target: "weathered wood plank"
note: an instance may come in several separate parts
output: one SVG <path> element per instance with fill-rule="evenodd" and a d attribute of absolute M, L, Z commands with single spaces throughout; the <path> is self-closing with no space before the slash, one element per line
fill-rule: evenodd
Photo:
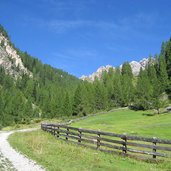
<path fill-rule="evenodd" d="M 110 144 L 105 143 L 101 143 L 100 145 L 106 147 L 114 149 L 123 150 L 124 148 L 125 147 L 119 146 L 118 146 Z"/>
<path fill-rule="evenodd" d="M 123 145 L 124 141 L 116 140 L 111 139 L 107 138 L 100 137 L 100 140 L 103 141 L 112 143 L 119 144 Z"/>
<path fill-rule="evenodd" d="M 138 150 L 127 148 L 127 151 L 134 153 L 138 153 L 142 154 L 153 155 L 163 157 L 169 157 L 167 156 L 169 155 L 160 153 L 147 151 L 139 150 Z"/>
<path fill-rule="evenodd" d="M 127 142 L 127 145 L 132 146 L 138 147 L 142 147 L 152 149 L 156 148 L 157 150 L 170 151 L 171 151 L 171 147 L 158 146 L 156 145 L 157 146 L 146 144 L 141 144 L 133 142 Z"/>
<path fill-rule="evenodd" d="M 79 137 L 68 135 L 68 138 L 72 139 L 79 140 Z M 60 137 L 64 137 L 63 140 L 66 136 L 66 134 L 60 134 Z"/>
<path fill-rule="evenodd" d="M 82 137 L 90 139 L 94 139 L 92 140 L 97 139 L 97 136 L 93 136 L 85 134 L 82 134 Z"/>

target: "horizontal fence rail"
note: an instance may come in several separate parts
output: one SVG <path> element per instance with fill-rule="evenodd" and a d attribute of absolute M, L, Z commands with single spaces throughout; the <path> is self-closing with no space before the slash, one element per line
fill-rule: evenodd
<path fill-rule="evenodd" d="M 45 131 L 49 132 L 52 134 L 57 138 L 63 139 L 67 141 L 71 141 L 80 145 L 85 146 L 103 151 L 112 153 L 116 153 L 124 155 L 129 156 L 144 158 L 145 159 L 150 157 L 148 156 L 152 156 L 150 158 L 154 159 L 163 157 L 167 157 L 171 158 L 171 140 L 167 140 L 155 138 L 156 137 L 150 138 L 143 137 L 137 136 L 130 136 L 123 134 L 118 134 L 107 132 L 98 131 L 79 128 L 77 128 L 65 125 L 59 124 L 52 124 L 45 123 L 41 124 L 41 129 Z"/>

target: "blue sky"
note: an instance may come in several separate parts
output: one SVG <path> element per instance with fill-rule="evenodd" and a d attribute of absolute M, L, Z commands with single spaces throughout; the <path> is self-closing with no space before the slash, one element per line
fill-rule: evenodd
<path fill-rule="evenodd" d="M 171 36 L 171 0 L 28 0 L 0 0 L 0 22 L 6 29 L 15 45 L 22 50 L 27 52 L 33 56 L 38 58 L 44 62 L 58 68 L 60 68 L 78 77 L 82 75 L 87 75 L 95 71 L 100 66 L 109 64 L 114 66 L 118 66 L 125 61 L 139 60 L 150 55 L 159 54 L 162 41 L 168 40 Z"/>

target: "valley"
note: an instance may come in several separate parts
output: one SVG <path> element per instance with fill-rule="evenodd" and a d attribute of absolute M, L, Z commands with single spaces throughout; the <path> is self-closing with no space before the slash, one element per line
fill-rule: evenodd
<path fill-rule="evenodd" d="M 90 0 L 31 0 L 27 1 L 19 0 L 10 1 L 0 0 L 0 110 L 0 171 L 133 171 L 171 171 L 171 37 L 170 11 L 171 1 L 167 0 L 136 1 Z"/>
<path fill-rule="evenodd" d="M 77 169 L 79 171 L 84 170 L 88 170 L 92 171 L 97 170 L 102 171 L 107 169 L 108 170 L 131 171 L 140 168 L 145 171 L 145 170 L 156 171 L 161 170 L 165 171 L 171 169 L 170 159 L 164 158 L 158 162 L 151 162 L 141 161 L 127 157 L 123 157 L 116 154 L 110 154 L 94 150 L 84 147 L 79 146 L 56 138 L 50 134 L 39 130 L 39 131 L 24 133 L 16 133 L 9 137 L 9 141 L 12 146 L 40 164 L 50 171 L 57 170 L 73 170 Z M 127 133 L 127 135 L 139 135 L 147 137 L 151 137 L 154 135 L 158 137 L 163 138 L 171 139 L 169 129 L 170 131 L 170 114 L 165 114 L 157 116 L 148 116 L 148 114 L 154 113 L 151 111 L 146 112 L 142 111 L 136 112 L 128 110 L 120 110 L 118 111 L 105 113 L 90 117 L 86 119 L 76 122 L 70 125 L 79 128 L 86 128 L 117 133 Z M 159 124 L 159 118 L 161 121 Z M 143 127 L 144 124 L 147 127 Z"/>

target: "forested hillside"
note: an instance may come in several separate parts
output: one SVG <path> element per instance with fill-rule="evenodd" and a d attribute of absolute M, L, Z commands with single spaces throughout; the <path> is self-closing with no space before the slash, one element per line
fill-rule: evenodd
<path fill-rule="evenodd" d="M 162 45 L 161 53 L 157 56 L 153 57 L 149 57 L 149 62 L 145 69 L 142 68 L 138 76 L 133 76 L 130 64 L 127 62 L 124 63 L 122 69 L 118 68 L 110 68 L 108 72 L 103 72 L 101 79 L 97 79 L 93 82 L 82 81 L 75 77 L 63 71 L 42 63 L 42 62 L 26 53 L 19 50 L 11 42 L 7 33 L 1 25 L 0 30 L 1 39 L 0 42 L 0 60 L 1 64 L 0 71 L 0 127 L 20 123 L 29 123 L 31 119 L 39 117 L 44 118 L 50 118 L 75 115 L 78 116 L 84 116 L 91 113 L 103 110 L 108 110 L 114 107 L 120 107 L 129 106 L 134 109 L 138 110 L 155 109 L 159 113 L 161 108 L 167 106 L 169 99 L 171 96 L 171 39 Z M 13 48 L 13 52 L 20 63 L 18 65 L 12 56 L 5 56 L 7 47 Z M 3 43 L 5 39 L 7 43 Z"/>
<path fill-rule="evenodd" d="M 17 123 L 29 123 L 32 118 L 37 117 L 46 117 L 51 118 L 60 116 L 65 115 L 72 115 L 72 100 L 73 94 L 76 88 L 80 81 L 79 79 L 61 70 L 52 67 L 43 63 L 37 59 L 32 57 L 28 54 L 17 49 L 11 42 L 7 33 L 1 25 L 0 30 L 1 37 L 10 41 L 8 43 L 10 47 L 14 48 L 21 59 L 22 63 L 28 72 L 24 72 L 20 69 L 20 65 L 14 66 L 15 62 L 11 54 L 5 57 L 0 54 L 0 60 L 5 62 L 1 64 L 0 71 L 0 127 Z M 5 46 L 2 38 L 0 45 L 1 54 L 5 54 L 8 45 Z"/>

